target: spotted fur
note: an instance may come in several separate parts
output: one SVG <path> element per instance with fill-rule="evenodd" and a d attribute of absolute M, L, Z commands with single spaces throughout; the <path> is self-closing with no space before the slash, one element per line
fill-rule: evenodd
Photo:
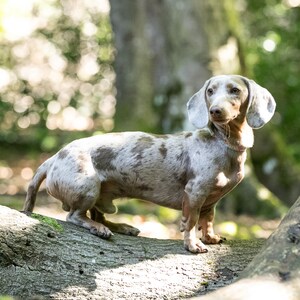
<path fill-rule="evenodd" d="M 202 231 L 202 242 L 207 243 L 217 243 L 222 240 L 212 229 L 215 204 L 241 181 L 244 175 L 244 164 L 246 157 L 246 149 L 253 146 L 253 137 L 252 128 L 260 127 L 270 120 L 275 110 L 275 102 L 270 93 L 252 81 L 238 75 L 214 77 L 207 81 L 201 90 L 188 101 L 188 112 L 190 120 L 198 129 L 194 131 L 171 135 L 157 135 L 141 132 L 110 133 L 77 140 L 69 144 L 39 167 L 28 189 L 24 210 L 32 211 L 39 186 L 46 177 L 47 192 L 63 202 L 63 209 L 69 211 L 67 220 L 80 226 L 87 228 L 94 234 L 107 239 L 112 235 L 112 231 L 136 236 L 140 230 L 126 224 L 115 224 L 105 220 L 104 215 L 117 212 L 112 200 L 119 198 L 139 198 L 164 206 L 182 211 L 181 229 L 184 233 L 184 246 L 191 252 L 206 252 L 207 248 L 200 240 L 196 240 L 195 233 L 196 223 Z M 87 210 L 91 210 L 91 218 L 87 217 Z"/>

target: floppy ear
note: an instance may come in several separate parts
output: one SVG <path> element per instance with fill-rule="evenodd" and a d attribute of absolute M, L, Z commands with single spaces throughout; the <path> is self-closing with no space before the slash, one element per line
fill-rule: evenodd
<path fill-rule="evenodd" d="M 255 129 L 259 128 L 265 125 L 272 117 L 275 111 L 276 105 L 275 101 L 273 97 L 268 90 L 260 86 L 252 80 L 244 78 L 247 82 L 249 94 L 249 101 L 248 108 L 246 116 L 247 122 L 249 126 Z"/>
<path fill-rule="evenodd" d="M 208 81 L 206 81 L 203 87 L 195 94 L 191 97 L 187 104 L 188 117 L 190 121 L 195 127 L 199 129 L 203 128 L 207 126 L 209 120 L 208 111 L 205 99 L 206 97 L 206 90 L 209 83 L 209 79 Z"/>

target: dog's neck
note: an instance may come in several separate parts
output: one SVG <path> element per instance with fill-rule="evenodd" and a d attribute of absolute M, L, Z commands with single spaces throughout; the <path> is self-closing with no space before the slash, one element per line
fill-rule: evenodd
<path fill-rule="evenodd" d="M 226 124 L 220 124 L 210 123 L 211 129 L 215 134 L 220 136 L 224 141 L 230 149 L 240 152 L 244 152 L 248 148 L 252 148 L 254 141 L 254 137 L 252 128 L 248 125 L 245 119 L 242 121 L 235 119 Z"/>

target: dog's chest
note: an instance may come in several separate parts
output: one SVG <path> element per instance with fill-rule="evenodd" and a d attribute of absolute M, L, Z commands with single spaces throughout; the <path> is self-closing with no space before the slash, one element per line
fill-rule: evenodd
<path fill-rule="evenodd" d="M 232 189 L 242 180 L 243 176 L 243 172 L 241 170 L 236 172 L 231 172 L 231 174 L 227 174 L 227 175 L 223 172 L 219 173 L 215 180 L 215 185 L 214 185 L 212 193 L 220 193 L 220 196 L 222 196 L 228 192 Z"/>
<path fill-rule="evenodd" d="M 217 202 L 219 200 L 228 193 L 243 179 L 244 175 L 244 166 L 245 156 L 234 159 L 229 159 L 226 165 L 225 163 L 223 169 L 218 172 L 213 180 L 214 184 L 211 186 L 211 190 L 207 199 L 206 204 L 213 203 Z"/>

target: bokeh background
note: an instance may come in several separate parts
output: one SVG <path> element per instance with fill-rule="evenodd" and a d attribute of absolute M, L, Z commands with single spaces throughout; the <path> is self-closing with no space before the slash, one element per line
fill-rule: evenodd
<path fill-rule="evenodd" d="M 300 0 L 224 0 L 151 0 L 60 0 L 0 0 L 0 204 L 21 210 L 27 187 L 38 165 L 68 142 L 78 138 L 114 131 L 139 130 L 156 133 L 170 133 L 192 128 L 187 120 L 185 104 L 211 75 L 236 73 L 252 78 L 271 92 L 277 102 L 277 111 L 271 122 L 262 129 L 255 132 L 255 146 L 249 153 L 245 180 L 231 193 L 217 205 L 217 231 L 230 238 L 267 237 L 277 225 L 280 219 L 300 194 L 300 145 L 299 141 L 300 123 L 300 106 L 299 102 L 300 78 Z M 179 212 L 133 199 L 129 201 L 118 200 L 119 214 L 112 216 L 113 220 L 126 221 L 140 228 L 143 235 L 165 238 L 178 238 Z M 59 202 L 46 194 L 43 187 L 38 196 L 36 212 L 63 219 L 65 215 Z"/>

